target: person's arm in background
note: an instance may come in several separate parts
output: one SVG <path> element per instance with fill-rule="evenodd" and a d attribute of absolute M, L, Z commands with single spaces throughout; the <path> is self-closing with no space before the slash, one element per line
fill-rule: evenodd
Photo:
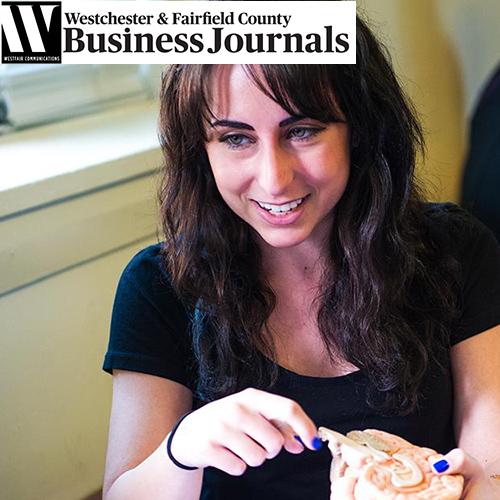
<path fill-rule="evenodd" d="M 481 93 L 470 123 L 469 150 L 463 172 L 461 196 L 461 205 L 485 224 L 491 229 L 500 244 L 500 205 L 498 197 L 498 187 L 500 182 L 500 66 L 499 64 Z"/>
<path fill-rule="evenodd" d="M 192 407 L 192 392 L 182 385 L 160 377 L 128 371 L 113 370 L 113 395 L 103 491 L 103 500 L 198 500 L 200 495 L 203 470 L 185 471 L 175 466 L 170 460 L 166 452 L 166 437 L 178 419 Z"/>

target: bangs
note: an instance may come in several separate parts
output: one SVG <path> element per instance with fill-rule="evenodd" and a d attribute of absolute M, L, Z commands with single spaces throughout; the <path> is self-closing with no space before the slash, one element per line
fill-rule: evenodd
<path fill-rule="evenodd" d="M 345 116 L 337 101 L 333 87 L 331 71 L 324 65 L 243 65 L 244 70 L 247 75 L 264 94 L 275 102 L 292 116 L 304 116 L 327 123 L 334 122 L 346 122 Z M 204 133 L 206 141 L 207 126 L 212 120 L 217 118 L 210 106 L 211 98 L 211 82 L 214 70 L 217 65 L 204 65 L 197 76 L 200 80 L 201 113 L 204 124 Z"/>
<path fill-rule="evenodd" d="M 325 122 L 344 122 L 345 118 L 336 98 L 330 73 L 326 65 L 245 65 L 244 69 L 247 74 L 255 83 L 261 91 L 292 115 L 302 115 Z"/>

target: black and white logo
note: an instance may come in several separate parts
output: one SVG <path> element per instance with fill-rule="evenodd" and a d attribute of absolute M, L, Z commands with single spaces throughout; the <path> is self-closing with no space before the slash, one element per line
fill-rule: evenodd
<path fill-rule="evenodd" d="M 1 8 L 2 40 L 2 63 L 61 63 L 61 2 L 45 1 L 29 1 L 25 2 L 13 1 L 4 1 Z"/>

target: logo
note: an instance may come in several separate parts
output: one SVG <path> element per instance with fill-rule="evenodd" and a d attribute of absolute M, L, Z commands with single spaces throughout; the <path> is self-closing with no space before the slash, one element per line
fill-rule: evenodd
<path fill-rule="evenodd" d="M 1 6 L 2 42 L 2 63 L 36 63 L 61 63 L 61 2 L 47 1 L 29 1 L 25 2 L 15 1 L 4 1 Z"/>

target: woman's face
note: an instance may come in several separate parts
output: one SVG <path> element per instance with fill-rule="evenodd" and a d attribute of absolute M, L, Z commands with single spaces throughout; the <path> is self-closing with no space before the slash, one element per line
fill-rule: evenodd
<path fill-rule="evenodd" d="M 212 99 L 211 106 L 215 116 L 212 120 L 206 150 L 217 186 L 222 197 L 230 208 L 256 231 L 270 246 L 278 248 L 292 247 L 305 242 L 322 244 L 331 226 L 334 208 L 344 192 L 349 174 L 349 131 L 346 123 L 325 123 L 306 117 L 291 116 L 276 103 L 262 92 L 245 73 L 243 66 L 219 66 L 212 77 Z"/>

